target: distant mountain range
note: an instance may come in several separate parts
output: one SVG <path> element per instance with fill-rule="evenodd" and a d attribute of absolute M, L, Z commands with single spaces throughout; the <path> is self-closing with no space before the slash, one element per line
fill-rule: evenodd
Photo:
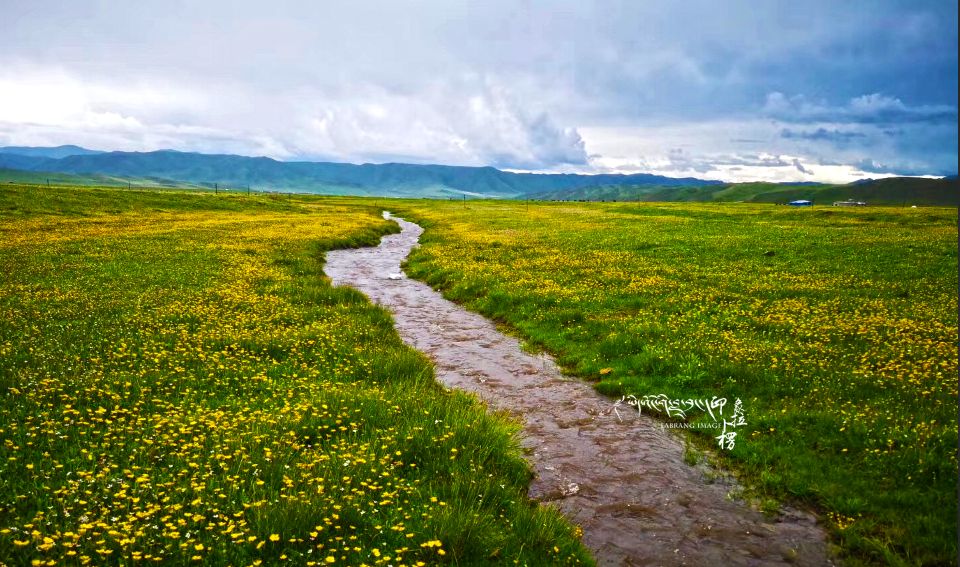
<path fill-rule="evenodd" d="M 322 162 L 283 162 L 264 157 L 201 154 L 166 150 L 150 152 L 96 152 L 73 146 L 61 146 L 56 148 L 34 148 L 8 147 L 0 148 L 0 168 L 25 171 L 156 179 L 195 184 L 243 188 L 250 186 L 258 190 L 295 191 L 330 194 L 400 196 L 407 197 L 442 197 L 466 195 L 479 197 L 514 198 L 532 193 L 577 189 L 599 185 L 708 186 L 721 182 L 689 178 L 673 178 L 649 174 L 616 175 L 540 174 L 505 172 L 492 167 L 471 167 L 393 163 L 381 164 L 357 164 Z"/>
<path fill-rule="evenodd" d="M 34 147 L 14 146 L 0 147 L 0 153 L 42 158 L 52 158 L 56 159 L 76 155 L 93 155 L 107 153 L 102 151 L 86 149 L 75 145 L 63 145 L 54 147 Z"/>
<path fill-rule="evenodd" d="M 264 157 L 201 154 L 166 150 L 150 152 L 102 152 L 74 146 L 50 147 L 0 147 L 0 180 L 41 183 L 48 179 L 56 183 L 150 186 L 155 185 L 192 188 L 218 186 L 222 188 L 304 192 L 321 194 L 445 198 L 455 197 L 512 198 L 575 201 L 710 201 L 783 202 L 805 198 L 824 204 L 850 199 L 875 204 L 960 205 L 957 176 L 940 179 L 910 178 L 867 179 L 844 185 L 809 183 L 731 183 L 693 178 L 674 178 L 650 174 L 538 174 L 505 172 L 492 167 L 471 167 L 393 163 L 362 165 L 326 162 L 283 162 Z"/>

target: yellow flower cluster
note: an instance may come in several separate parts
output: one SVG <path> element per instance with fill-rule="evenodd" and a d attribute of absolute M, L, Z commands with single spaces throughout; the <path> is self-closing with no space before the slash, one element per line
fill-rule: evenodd
<path fill-rule="evenodd" d="M 743 455 L 758 482 L 776 494 L 798 494 L 821 503 L 854 502 L 844 511 L 868 509 L 882 518 L 862 523 L 865 530 L 890 529 L 894 534 L 905 522 L 918 531 L 934 515 L 942 538 L 956 529 L 956 516 L 938 502 L 955 502 L 957 465 L 957 211 L 945 209 L 794 210 L 768 205 L 728 204 L 627 204 L 509 203 L 425 204 L 410 202 L 396 209 L 428 225 L 422 245 L 408 260 L 408 272 L 476 310 L 512 325 L 526 338 L 555 353 L 570 371 L 598 380 L 600 390 L 617 396 L 667 393 L 677 397 L 721 395 L 742 398 L 747 414 L 749 444 L 739 443 L 733 457 Z M 914 509 L 915 523 L 901 521 L 905 512 L 883 499 L 901 489 L 926 499 Z M 851 525 L 847 515 L 836 526 Z M 876 530 L 865 536 L 883 539 Z M 878 494 L 862 494 L 879 486 Z"/>
<path fill-rule="evenodd" d="M 433 414 L 425 392 L 434 386 L 413 376 L 377 375 L 392 347 L 371 329 L 370 309 L 339 300 L 316 272 L 320 253 L 308 254 L 313 242 L 336 242 L 384 226 L 383 221 L 362 209 L 330 205 L 295 214 L 186 212 L 148 215 L 107 215 L 78 219 L 50 217 L 9 222 L 0 249 L 0 547 L 0 557 L 17 564 L 72 565 L 179 563 L 210 560 L 233 564 L 290 561 L 302 564 L 425 565 L 447 554 L 436 527 L 452 516 L 445 501 L 432 495 L 419 468 L 431 465 L 410 448 L 434 445 L 445 455 L 458 452 L 455 425 Z"/>
<path fill-rule="evenodd" d="M 452 293 L 480 297 L 523 299 L 518 307 L 521 318 L 557 319 L 567 340 L 600 341 L 596 367 L 606 369 L 605 352 L 617 358 L 653 348 L 665 360 L 682 360 L 694 353 L 700 359 L 756 369 L 810 393 L 788 403 L 811 410 L 837 405 L 846 426 L 854 421 L 867 432 L 872 453 L 901 453 L 911 445 L 923 445 L 931 431 L 927 416 L 954 409 L 957 402 L 956 231 L 949 219 L 926 226 L 873 226 L 850 214 L 825 226 L 770 214 L 770 207 L 662 204 L 625 212 L 626 206 L 537 205 L 533 208 L 477 203 L 470 207 L 417 207 L 415 214 L 439 224 L 437 236 L 415 257 L 430 262 L 430 272 L 448 274 Z M 942 268 L 946 282 L 930 273 L 916 274 L 914 264 Z M 890 393 L 877 399 L 864 399 L 862 388 L 884 389 Z M 787 259 L 763 254 L 778 248 Z"/>

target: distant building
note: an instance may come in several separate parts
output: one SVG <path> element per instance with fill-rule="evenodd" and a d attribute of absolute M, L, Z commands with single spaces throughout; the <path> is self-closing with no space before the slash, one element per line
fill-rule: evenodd
<path fill-rule="evenodd" d="M 801 207 L 802 206 L 812 206 L 812 201 L 808 200 L 796 200 L 789 202 L 787 205 Z"/>
<path fill-rule="evenodd" d="M 850 200 L 844 201 L 837 201 L 833 203 L 833 206 L 866 206 L 866 202 Z"/>

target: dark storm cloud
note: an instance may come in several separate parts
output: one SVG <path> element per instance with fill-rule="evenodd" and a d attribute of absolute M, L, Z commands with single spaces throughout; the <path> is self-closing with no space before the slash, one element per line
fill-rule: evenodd
<path fill-rule="evenodd" d="M 589 169 L 604 160 L 594 148 L 617 146 L 597 134 L 654 128 L 658 133 L 684 132 L 683 156 L 669 154 L 676 140 L 640 140 L 644 152 L 626 156 L 636 164 L 666 164 L 709 173 L 731 157 L 731 140 L 750 140 L 751 152 L 792 156 L 784 167 L 803 177 L 792 158 L 811 164 L 833 152 L 842 139 L 842 162 L 853 166 L 866 158 L 936 170 L 956 169 L 957 11 L 953 3 L 880 1 L 868 5 L 827 0 L 789 1 L 521 2 L 306 2 L 158 2 L 6 0 L 0 46 L 0 144 L 81 143 L 105 148 L 154 149 L 158 147 L 356 161 L 389 159 L 549 170 L 562 167 Z M 903 132 L 896 143 L 871 128 Z M 760 131 L 757 120 L 774 121 L 771 132 Z"/>
<path fill-rule="evenodd" d="M 785 128 L 780 131 L 780 137 L 787 139 L 792 139 L 818 141 L 825 141 L 843 144 L 858 140 L 866 137 L 865 133 L 853 131 L 844 131 L 833 129 L 818 128 L 815 130 L 793 130 Z"/>
<path fill-rule="evenodd" d="M 812 123 L 893 124 L 927 123 L 938 124 L 955 124 L 957 120 L 957 110 L 956 106 L 946 104 L 909 106 L 899 99 L 876 93 L 855 97 L 842 106 L 834 106 L 810 101 L 802 95 L 788 97 L 781 93 L 775 92 L 768 95 L 763 111 L 766 115 L 787 122 Z"/>

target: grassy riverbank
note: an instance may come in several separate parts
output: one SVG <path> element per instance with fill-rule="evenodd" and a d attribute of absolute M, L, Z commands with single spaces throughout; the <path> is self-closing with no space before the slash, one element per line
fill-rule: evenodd
<path fill-rule="evenodd" d="M 529 475 L 513 436 L 516 426 L 487 414 L 471 397 L 446 391 L 435 383 L 430 362 L 400 343 L 387 314 L 351 290 L 330 288 L 321 271 L 324 249 L 372 244 L 396 226 L 381 219 L 377 208 L 313 198 L 82 189 L 58 189 L 5 185 L 0 190 L 0 564 L 170 564 L 247 565 L 263 563 L 405 565 L 516 562 L 591 563 L 573 528 L 552 510 L 530 505 L 525 496 Z"/>
<path fill-rule="evenodd" d="M 664 394 L 673 398 L 720 396 L 743 401 L 746 421 L 732 450 L 717 451 L 728 466 L 742 473 L 768 507 L 785 499 L 817 508 L 849 564 L 955 564 L 957 556 L 957 211 L 953 209 L 796 209 L 766 205 L 719 204 L 534 204 L 499 202 L 411 202 L 397 203 L 393 209 L 426 227 L 422 245 L 408 260 L 408 273 L 442 290 L 446 296 L 508 325 L 532 344 L 552 352 L 569 371 L 596 382 L 597 389 L 612 396 Z M 711 430 L 700 431 L 700 443 L 718 446 Z"/>

